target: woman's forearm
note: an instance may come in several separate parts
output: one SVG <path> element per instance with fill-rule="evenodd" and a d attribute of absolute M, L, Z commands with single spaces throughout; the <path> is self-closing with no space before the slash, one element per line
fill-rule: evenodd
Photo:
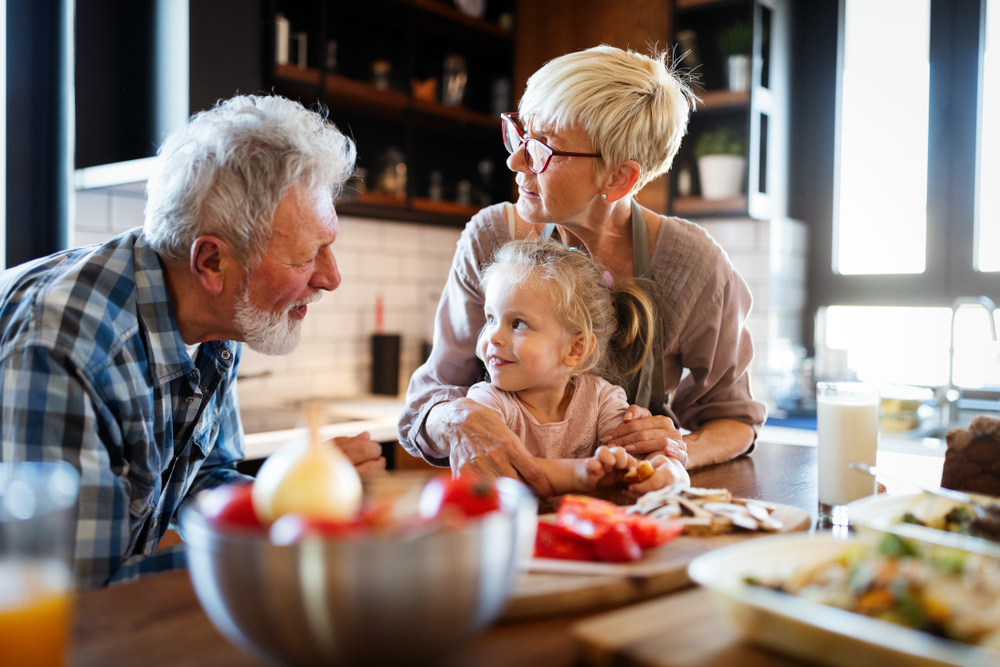
<path fill-rule="evenodd" d="M 687 446 L 688 460 L 686 468 L 690 469 L 723 462 L 733 459 L 746 452 L 754 441 L 755 433 L 753 427 L 743 422 L 731 419 L 720 419 L 707 422 L 699 429 L 682 437 Z"/>

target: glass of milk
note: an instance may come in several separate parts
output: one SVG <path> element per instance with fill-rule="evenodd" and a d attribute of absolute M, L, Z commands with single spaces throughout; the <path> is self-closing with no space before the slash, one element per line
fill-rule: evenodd
<path fill-rule="evenodd" d="M 820 522 L 843 526 L 848 523 L 846 504 L 876 492 L 876 480 L 871 476 L 849 468 L 850 462 L 861 462 L 875 466 L 879 432 L 879 416 L 880 398 L 877 385 L 857 382 L 819 382 L 817 388 L 818 481 L 819 515 Z"/>

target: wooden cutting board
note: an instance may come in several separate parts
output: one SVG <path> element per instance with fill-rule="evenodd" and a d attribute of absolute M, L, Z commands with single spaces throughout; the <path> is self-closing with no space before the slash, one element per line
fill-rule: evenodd
<path fill-rule="evenodd" d="M 587 619 L 573 626 L 571 632 L 585 664 L 602 667 L 612 665 L 619 667 L 792 667 L 808 664 L 741 641 L 721 610 L 717 608 L 708 590 L 700 587 Z"/>
<path fill-rule="evenodd" d="M 739 532 L 727 534 L 701 537 L 681 536 L 666 545 L 646 551 L 640 561 L 626 564 L 544 560 L 544 568 L 534 568 L 521 579 L 503 616 L 504 620 L 517 621 L 570 612 L 576 613 L 622 605 L 657 596 L 689 586 L 692 582 L 687 575 L 687 566 L 695 557 L 716 548 L 770 534 L 762 532 Z M 811 521 L 809 514 L 802 509 L 778 504 L 771 516 L 784 524 L 781 532 L 794 532 L 809 529 Z"/>

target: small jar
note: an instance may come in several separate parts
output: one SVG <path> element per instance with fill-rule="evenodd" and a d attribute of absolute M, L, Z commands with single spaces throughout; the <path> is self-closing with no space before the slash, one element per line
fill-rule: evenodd
<path fill-rule="evenodd" d="M 375 88 L 379 90 L 388 90 L 390 86 L 389 83 L 389 76 L 391 72 L 392 66 L 390 61 L 381 59 L 373 61 L 371 66 L 373 79 L 372 82 Z"/>

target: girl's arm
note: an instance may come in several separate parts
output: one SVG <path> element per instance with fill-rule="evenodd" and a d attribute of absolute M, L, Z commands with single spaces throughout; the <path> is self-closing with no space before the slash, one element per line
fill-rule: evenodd
<path fill-rule="evenodd" d="M 536 458 L 535 461 L 546 476 L 556 495 L 568 493 L 592 491 L 599 486 L 608 486 L 617 482 L 626 471 L 636 466 L 639 462 L 620 448 L 599 447 L 592 457 L 583 459 L 554 459 Z"/>

